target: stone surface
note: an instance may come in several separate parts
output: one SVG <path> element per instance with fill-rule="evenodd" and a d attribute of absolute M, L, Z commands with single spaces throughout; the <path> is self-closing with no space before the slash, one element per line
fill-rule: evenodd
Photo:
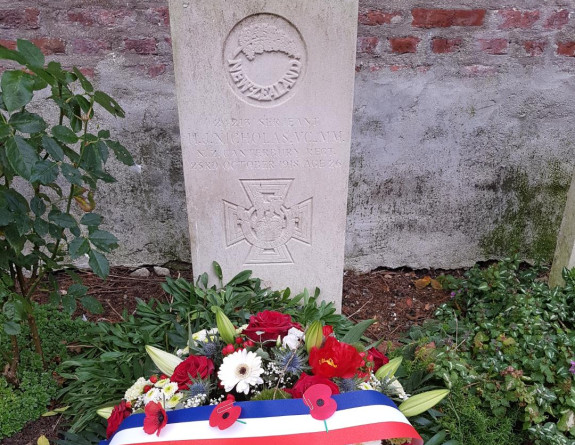
<path fill-rule="evenodd" d="M 150 271 L 146 268 L 140 268 L 130 273 L 131 278 L 132 277 L 149 277 L 150 275 Z"/>
<path fill-rule="evenodd" d="M 158 266 L 154 266 L 154 273 L 158 276 L 170 276 L 170 270 L 167 268 L 162 267 Z"/>
<path fill-rule="evenodd" d="M 343 261 L 357 18 L 357 0 L 326 2 L 322 0 L 302 0 L 287 2 L 279 0 L 230 2 L 222 0 L 206 2 L 172 0 L 170 9 L 183 160 L 191 235 L 192 261 L 195 273 L 211 272 L 213 260 L 220 264 L 227 280 L 243 269 L 250 269 L 268 285 L 278 288 L 288 287 L 297 292 L 317 286 L 322 290 L 321 298 L 341 304 Z"/>
<path fill-rule="evenodd" d="M 559 286 L 563 286 L 565 283 L 562 277 L 562 272 L 565 267 L 570 269 L 575 267 L 575 177 L 574 175 L 567 197 L 567 202 L 565 206 L 563 217 L 557 239 L 557 244 L 549 277 L 549 283 L 550 287 Z"/>

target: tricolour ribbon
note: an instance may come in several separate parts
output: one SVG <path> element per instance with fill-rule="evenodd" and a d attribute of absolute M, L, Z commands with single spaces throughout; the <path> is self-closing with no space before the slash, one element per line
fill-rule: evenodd
<path fill-rule="evenodd" d="M 329 431 L 326 431 L 323 421 L 316 420 L 311 416 L 309 407 L 300 399 L 242 402 L 236 403 L 241 409 L 241 420 L 246 423 L 235 423 L 225 430 L 209 427 L 209 419 L 215 406 L 210 406 L 168 411 L 168 422 L 159 436 L 146 434 L 143 429 L 144 414 L 134 414 L 125 419 L 110 441 L 101 441 L 100 445 L 266 445 L 272 443 L 276 445 L 318 444 L 343 445 L 382 439 L 405 438 L 407 442 L 413 445 L 423 445 L 423 441 L 414 428 L 389 398 L 376 391 L 355 391 L 332 396 L 337 401 L 337 410 L 329 420 Z"/>

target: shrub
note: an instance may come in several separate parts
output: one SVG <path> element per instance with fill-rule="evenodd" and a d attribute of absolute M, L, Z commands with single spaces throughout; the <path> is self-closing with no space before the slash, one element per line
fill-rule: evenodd
<path fill-rule="evenodd" d="M 421 358 L 449 388 L 460 388 L 464 396 L 478 401 L 477 408 L 499 419 L 509 418 L 517 413 L 518 422 L 515 426 L 517 434 L 534 440 L 534 444 L 571 444 L 575 436 L 575 393 L 571 363 L 575 356 L 574 314 L 575 310 L 575 272 L 565 272 L 566 287 L 552 289 L 541 279 L 542 267 L 521 268 L 517 258 L 511 258 L 483 269 L 475 267 L 468 271 L 463 280 L 453 280 L 453 300 L 439 308 L 435 315 L 437 319 L 409 332 L 410 340 L 427 346 L 419 351 Z M 452 412 L 454 416 L 465 408 L 457 405 Z M 444 421 L 451 429 L 455 426 L 453 419 Z"/>

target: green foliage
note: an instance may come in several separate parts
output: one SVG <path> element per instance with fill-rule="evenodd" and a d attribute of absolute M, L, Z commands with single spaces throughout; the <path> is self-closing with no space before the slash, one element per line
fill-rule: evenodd
<path fill-rule="evenodd" d="M 22 322 L 27 320 L 36 352 L 43 354 L 34 319 L 32 296 L 42 280 L 54 270 L 64 268 L 67 254 L 73 259 L 86 254 L 89 258 L 89 264 L 97 275 L 104 277 L 109 273 L 109 266 L 104 254 L 117 247 L 117 238 L 100 228 L 102 217 L 92 212 L 95 206 L 94 195 L 99 181 L 112 182 L 116 180 L 104 169 L 111 150 L 119 161 L 131 166 L 133 159 L 120 143 L 110 138 L 110 132 L 104 129 L 92 134 L 90 126 L 96 112 L 104 111 L 116 117 L 124 117 L 123 111 L 114 99 L 94 88 L 78 69 L 64 70 L 58 62 L 45 63 L 44 57 L 39 48 L 25 40 L 17 40 L 17 49 L 11 50 L 0 46 L 0 58 L 19 62 L 24 68 L 4 71 L 0 80 L 0 300 L 5 318 L 2 331 L 12 337 L 13 357 L 8 363 L 11 380 L 17 384 L 15 377 L 18 364 L 18 345 L 14 342 Z M 78 300 L 87 310 L 97 312 L 102 309 L 93 299 L 85 296 L 86 288 L 77 286 L 64 295 L 57 289 L 51 296 L 51 300 L 62 304 L 67 312 L 74 312 Z M 42 92 L 42 110 L 48 110 L 46 117 L 33 112 L 39 107 L 32 103 L 36 92 Z M 78 212 L 71 207 L 75 202 L 78 206 Z M 76 216 L 80 211 L 86 213 L 81 217 Z M 30 278 L 25 278 L 25 270 Z"/>
<path fill-rule="evenodd" d="M 575 282 L 573 273 L 565 273 L 566 287 L 550 289 L 540 277 L 542 269 L 538 267 L 521 268 L 517 258 L 510 258 L 484 269 L 476 267 L 468 271 L 463 280 L 452 280 L 453 301 L 439 308 L 436 314 L 437 319 L 410 331 L 411 340 L 428 347 L 419 349 L 419 359 L 451 388 L 460 388 L 465 397 L 477 401 L 476 408 L 486 416 L 501 419 L 517 418 L 516 430 L 522 430 L 537 444 L 571 443 L 575 437 L 574 419 L 575 403 L 575 390 L 573 386 L 573 376 L 569 371 L 570 361 L 575 359 L 575 339 L 573 314 L 575 310 Z M 457 397 L 453 415 L 461 409 Z M 453 426 L 453 416 L 443 424 Z M 549 429 L 548 424 L 555 425 L 552 433 Z"/>

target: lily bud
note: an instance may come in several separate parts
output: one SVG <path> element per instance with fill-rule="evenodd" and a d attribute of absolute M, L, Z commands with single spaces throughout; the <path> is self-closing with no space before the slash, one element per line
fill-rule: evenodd
<path fill-rule="evenodd" d="M 375 375 L 377 379 L 382 380 L 385 378 L 392 378 L 397 371 L 402 361 L 402 357 L 396 357 L 388 362 L 388 363 L 382 366 L 376 371 Z"/>
<path fill-rule="evenodd" d="M 107 419 L 110 417 L 113 410 L 113 407 L 111 406 L 109 407 L 105 407 L 101 408 L 96 411 L 98 415 L 105 419 Z"/>
<path fill-rule="evenodd" d="M 228 344 L 232 344 L 235 342 L 236 330 L 231 322 L 221 309 L 216 310 L 216 322 L 219 333 L 221 338 L 224 342 Z"/>
<path fill-rule="evenodd" d="M 308 327 L 305 333 L 305 343 L 307 352 L 309 353 L 313 347 L 317 347 L 317 348 L 321 347 L 323 340 L 323 327 L 321 321 L 316 320 Z"/>
<path fill-rule="evenodd" d="M 418 394 L 401 403 L 398 409 L 407 417 L 412 417 L 423 413 L 434 406 L 450 393 L 450 391 L 446 389 L 439 389 Z"/>
<path fill-rule="evenodd" d="M 154 363 L 158 368 L 161 372 L 170 377 L 173 374 L 174 370 L 182 361 L 179 357 L 152 346 L 146 345 L 145 347 L 146 351 Z"/>

